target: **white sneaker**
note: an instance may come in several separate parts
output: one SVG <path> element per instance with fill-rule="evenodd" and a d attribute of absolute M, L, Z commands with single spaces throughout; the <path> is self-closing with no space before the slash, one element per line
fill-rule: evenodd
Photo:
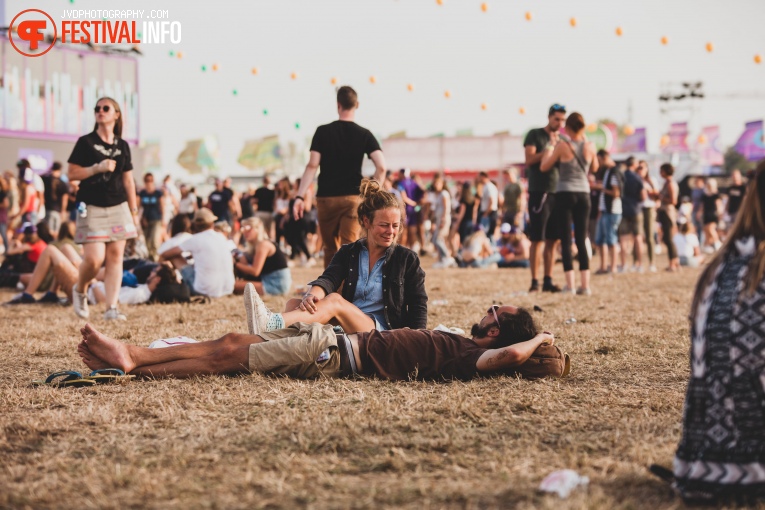
<path fill-rule="evenodd" d="M 656 273 L 657 271 L 657 269 L 655 265 L 651 265 L 649 268 L 649 271 L 652 273 Z"/>
<path fill-rule="evenodd" d="M 104 320 L 115 320 L 126 321 L 127 317 L 123 314 L 119 312 L 117 308 L 110 307 L 104 314 Z"/>
<path fill-rule="evenodd" d="M 566 286 L 565 286 L 561 288 L 560 293 L 563 294 L 568 294 L 572 295 L 576 294 L 576 290 L 573 288 Z"/>
<path fill-rule="evenodd" d="M 257 335 L 268 330 L 267 325 L 272 313 L 265 305 L 252 283 L 247 283 L 244 290 L 244 301 L 247 320 L 248 331 L 250 335 Z"/>
<path fill-rule="evenodd" d="M 77 283 L 74 283 L 72 290 L 72 302 L 75 313 L 77 316 L 83 319 L 89 319 L 88 299 L 86 294 L 76 291 Z"/>

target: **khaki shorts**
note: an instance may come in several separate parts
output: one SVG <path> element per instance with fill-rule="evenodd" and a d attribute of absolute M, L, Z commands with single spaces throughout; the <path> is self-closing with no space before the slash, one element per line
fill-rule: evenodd
<path fill-rule="evenodd" d="M 296 323 L 290 327 L 260 334 L 265 342 L 252 344 L 249 348 L 249 370 L 253 372 L 283 375 L 300 379 L 311 379 L 320 377 L 337 378 L 341 376 L 340 361 L 336 336 L 331 325 Z M 323 361 L 317 361 L 321 354 L 329 349 L 329 358 Z"/>
<path fill-rule="evenodd" d="M 75 240 L 76 244 L 93 243 L 106 243 L 138 237 L 137 232 L 127 201 L 111 207 L 99 207 L 87 204 L 85 217 L 78 213 L 76 219 L 76 229 Z"/>

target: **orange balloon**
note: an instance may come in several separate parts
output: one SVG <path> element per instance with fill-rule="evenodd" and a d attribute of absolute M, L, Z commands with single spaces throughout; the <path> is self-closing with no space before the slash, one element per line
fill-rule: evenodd
<path fill-rule="evenodd" d="M 298 78 L 298 74 L 296 72 L 292 72 L 290 76 L 292 80 L 296 80 Z"/>
<path fill-rule="evenodd" d="M 525 18 L 527 21 L 531 21 L 533 16 L 532 17 L 532 13 L 529 11 L 528 10 L 525 14 Z"/>
<path fill-rule="evenodd" d="M 635 128 L 634 127 L 630 125 L 627 125 L 623 127 L 623 133 L 627 136 L 634 134 L 635 130 Z"/>
<path fill-rule="evenodd" d="M 481 105 L 481 109 L 485 111 L 486 109 L 487 111 L 488 105 L 486 103 L 482 103 Z"/>
<path fill-rule="evenodd" d="M 217 64 L 213 64 L 212 66 L 212 70 L 215 71 L 219 70 L 218 69 L 218 65 Z"/>
<path fill-rule="evenodd" d="M 592 123 L 587 126 L 587 132 L 589 132 L 591 133 L 596 131 L 597 129 L 597 124 L 593 123 Z"/>
<path fill-rule="evenodd" d="M 714 51 L 714 47 L 713 43 L 709 42 L 708 42 L 705 47 L 706 47 L 706 51 L 710 53 Z"/>
<path fill-rule="evenodd" d="M 181 59 L 183 57 L 183 53 L 182 52 L 178 52 L 177 54 L 177 58 Z"/>
<path fill-rule="evenodd" d="M 522 116 L 523 115 L 526 113 L 525 108 L 521 107 L 519 108 L 519 112 Z"/>
<path fill-rule="evenodd" d="M 666 135 L 666 134 L 662 136 L 660 140 L 660 145 L 663 147 L 667 146 L 669 144 L 670 140 L 670 139 L 669 135 Z"/>
<path fill-rule="evenodd" d="M 700 145 L 705 145 L 707 142 L 707 138 L 704 134 L 700 134 L 697 139 L 697 143 Z"/>
<path fill-rule="evenodd" d="M 444 3 L 443 0 L 436 0 L 437 5 L 441 6 Z"/>
<path fill-rule="evenodd" d="M 251 70 L 251 72 L 253 75 L 257 75 L 259 71 L 257 67 L 253 67 Z"/>
<path fill-rule="evenodd" d="M 663 36 L 661 39 L 661 44 L 663 45 L 667 45 L 669 41 L 668 37 L 667 36 Z"/>
<path fill-rule="evenodd" d="M 763 60 L 762 55 L 758 54 L 757 53 L 754 57 L 754 61 L 757 65 L 758 64 L 762 63 Z"/>
<path fill-rule="evenodd" d="M 336 85 L 338 81 L 339 80 L 335 77 L 331 78 L 331 83 L 332 85 Z"/>
<path fill-rule="evenodd" d="M 488 5 L 487 3 L 483 3 L 482 2 L 481 7 L 482 12 L 487 12 L 488 10 Z"/>
<path fill-rule="evenodd" d="M 448 90 L 447 89 L 444 93 L 445 98 L 449 99 L 451 96 L 451 92 Z"/>
<path fill-rule="evenodd" d="M 411 92 L 414 90 L 414 85 L 410 83 L 410 84 L 407 85 L 407 90 Z"/>
<path fill-rule="evenodd" d="M 577 26 L 577 19 L 575 17 L 571 17 L 569 22 L 572 28 Z"/>
<path fill-rule="evenodd" d="M 623 31 L 622 27 L 617 27 L 615 32 L 617 36 L 621 36 L 623 35 Z"/>
<path fill-rule="evenodd" d="M 371 84 L 375 84 L 376 82 L 376 77 L 373 75 L 369 77 L 369 81 Z"/>

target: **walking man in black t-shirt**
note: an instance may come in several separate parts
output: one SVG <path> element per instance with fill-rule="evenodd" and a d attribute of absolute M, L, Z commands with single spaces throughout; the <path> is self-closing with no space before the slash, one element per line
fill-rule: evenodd
<path fill-rule="evenodd" d="M 555 227 L 557 219 L 552 217 L 559 171 L 556 166 L 547 172 L 541 172 L 540 165 L 545 147 L 549 144 L 555 145 L 558 141 L 558 132 L 565 122 L 566 110 L 563 105 L 555 104 L 549 108 L 547 127 L 529 130 L 524 142 L 526 169 L 529 196 L 528 201 L 529 224 L 526 233 L 531 242 L 530 253 L 531 285 L 529 292 L 539 291 L 538 274 L 541 246 L 544 241 L 544 278 L 542 291 L 557 292 L 561 289 L 552 283 L 552 270 L 556 245 L 559 237 Z"/>
<path fill-rule="evenodd" d="M 743 183 L 742 176 L 740 170 L 734 169 L 731 173 L 731 184 L 727 192 L 728 199 L 727 204 L 727 210 L 728 218 L 727 222 L 728 226 L 732 225 L 736 218 L 739 209 L 746 191 L 746 184 Z"/>
<path fill-rule="evenodd" d="M 365 153 L 374 163 L 376 168 L 374 177 L 382 186 L 385 173 L 385 160 L 379 145 L 372 133 L 354 122 L 355 112 L 359 105 L 356 91 L 347 85 L 337 90 L 337 103 L 339 120 L 318 127 L 312 141 L 309 161 L 306 167 L 294 201 L 293 212 L 295 219 L 301 219 L 305 206 L 303 198 L 321 165 L 321 171 L 318 178 L 317 207 L 319 228 L 324 245 L 324 262 L 326 268 L 340 246 L 358 240 L 361 230 L 356 210 L 360 203 L 359 188 L 362 178 L 361 169 Z"/>
<path fill-rule="evenodd" d="M 215 190 L 208 196 L 208 206 L 216 217 L 221 221 L 226 221 L 229 225 L 233 225 L 232 211 L 237 211 L 239 203 L 235 200 L 233 191 L 225 185 L 224 181 L 219 178 L 215 178 Z"/>

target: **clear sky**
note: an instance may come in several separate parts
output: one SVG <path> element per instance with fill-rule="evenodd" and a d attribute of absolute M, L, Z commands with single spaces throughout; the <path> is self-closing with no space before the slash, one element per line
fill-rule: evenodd
<path fill-rule="evenodd" d="M 59 20 L 65 8 L 168 9 L 170 21 L 182 22 L 182 44 L 144 45 L 140 71 L 142 137 L 161 139 L 164 165 L 168 171 L 179 172 L 175 159 L 187 140 L 215 134 L 220 140 L 223 174 L 242 172 L 235 160 L 245 140 L 272 134 L 303 144 L 317 126 L 336 118 L 332 76 L 358 89 L 361 106 L 356 120 L 379 136 L 405 129 L 411 137 L 470 128 L 478 135 L 508 130 L 516 134 L 545 123 L 548 105 L 557 102 L 582 113 L 588 123 L 604 116 L 625 123 L 632 104 L 632 125 L 648 127 L 649 147 L 654 149 L 671 120 L 691 120 L 694 139 L 702 125 L 720 124 L 724 146 L 734 143 L 745 121 L 765 118 L 765 64 L 754 64 L 754 54 L 765 56 L 765 0 L 487 0 L 488 12 L 481 12 L 482 0 L 410 0 L 333 0 L 167 1 L 38 0 L 33 3 Z M 662 83 L 703 80 L 707 96 L 691 119 L 683 112 L 670 117 L 660 115 L 658 97 Z M 27 0 L 5 0 L 10 15 L 33 5 Z M 169 50 L 183 52 L 182 59 L 168 57 Z M 704 47 L 709 41 L 715 45 L 711 54 Z M 578 24 L 573 29 L 568 22 L 574 16 Z M 669 45 L 661 45 L 662 36 L 669 37 Z M 744 94 L 746 98 L 732 99 L 730 94 Z M 623 36 L 614 34 L 622 26 Z"/>

